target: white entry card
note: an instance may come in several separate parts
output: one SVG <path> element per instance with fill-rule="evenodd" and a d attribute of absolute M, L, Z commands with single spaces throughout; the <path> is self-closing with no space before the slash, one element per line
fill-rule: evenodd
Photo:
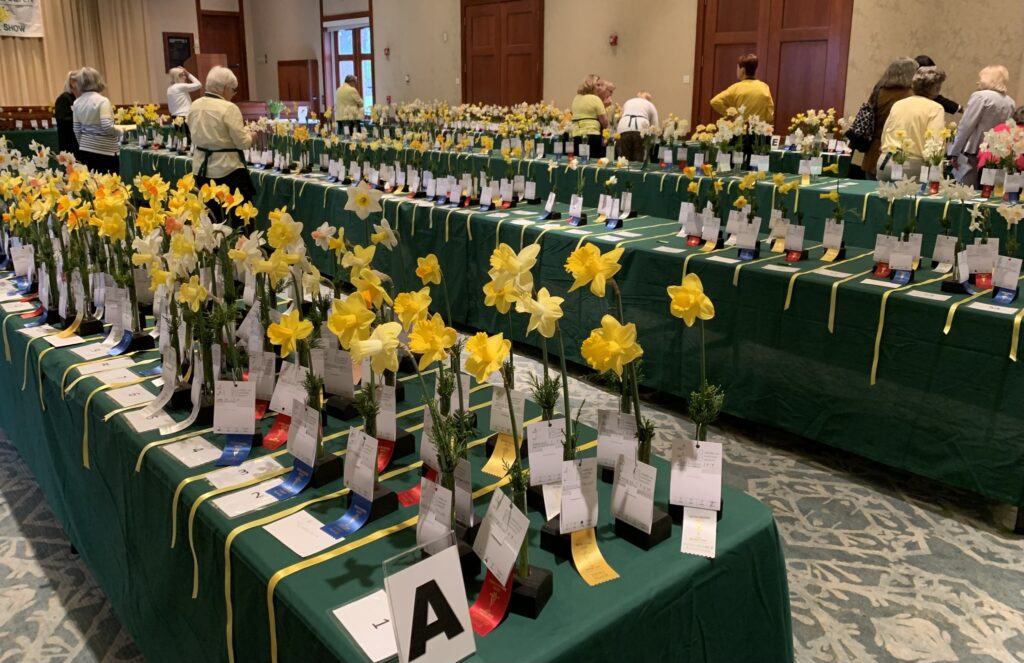
<path fill-rule="evenodd" d="M 697 443 L 691 440 L 681 440 L 673 443 L 669 504 L 701 508 L 716 511 L 721 507 L 722 461 L 722 443 L 705 441 Z"/>
<path fill-rule="evenodd" d="M 493 432 L 511 436 L 513 432 L 512 421 L 509 414 L 508 401 L 504 387 L 493 385 L 490 425 Z M 512 391 L 511 395 L 513 407 L 515 408 L 515 420 L 520 429 L 519 434 L 521 435 L 525 404 L 525 396 L 523 392 Z M 452 395 L 457 398 L 456 394 Z"/>
<path fill-rule="evenodd" d="M 1016 290 L 1020 276 L 1022 261 L 1021 259 L 1007 256 L 998 256 L 996 260 L 995 269 L 993 276 L 993 284 L 997 287 L 1012 290 Z"/>
<path fill-rule="evenodd" d="M 561 483 L 563 471 L 565 424 L 564 417 L 548 421 L 541 421 L 527 425 L 527 442 L 529 451 L 530 469 L 530 485 L 534 486 L 539 485 Z"/>
<path fill-rule="evenodd" d="M 574 531 L 596 527 L 598 518 L 598 500 L 596 484 L 597 466 L 595 457 L 581 459 L 562 461 L 562 489 L 560 515 L 560 534 L 568 534 Z"/>
<path fill-rule="evenodd" d="M 507 581 L 529 526 L 529 521 L 526 515 L 519 511 L 501 489 L 493 491 L 491 500 L 477 536 L 474 541 L 473 549 L 490 572 L 502 583 Z"/>
<path fill-rule="evenodd" d="M 356 493 L 369 500 L 373 500 L 376 469 L 378 441 L 363 431 L 351 428 L 348 438 L 346 460 L 344 470 L 344 483 L 352 492 Z"/>
<path fill-rule="evenodd" d="M 379 405 L 379 409 L 376 420 L 377 429 L 377 433 L 380 439 L 395 441 L 397 438 L 397 406 L 396 387 L 392 385 L 382 385 L 380 388 Z"/>
<path fill-rule="evenodd" d="M 612 512 L 616 518 L 650 535 L 653 518 L 654 503 L 653 501 L 657 470 L 651 465 L 620 455 L 616 464 L 612 495 Z"/>
<path fill-rule="evenodd" d="M 615 410 L 598 410 L 598 440 L 597 461 L 599 466 L 613 468 L 621 454 L 632 460 L 636 456 L 637 439 L 635 421 L 632 415 L 625 415 Z"/>
<path fill-rule="evenodd" d="M 256 384 L 252 382 L 236 382 L 229 380 L 220 380 L 215 383 L 214 432 L 218 434 L 229 435 L 251 435 L 255 433 L 255 414 Z"/>
<path fill-rule="evenodd" d="M 315 466 L 317 451 L 317 442 L 321 420 L 319 412 L 297 400 L 293 405 L 290 426 L 289 424 L 287 451 L 296 459 L 302 462 L 311 468 Z"/>

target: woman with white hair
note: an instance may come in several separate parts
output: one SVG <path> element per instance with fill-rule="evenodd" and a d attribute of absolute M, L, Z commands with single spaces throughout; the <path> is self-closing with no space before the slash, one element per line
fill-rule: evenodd
<path fill-rule="evenodd" d="M 79 160 L 91 170 L 98 173 L 116 174 L 120 172 L 119 156 L 121 131 L 114 126 L 113 106 L 107 97 L 102 94 L 105 90 L 105 82 L 100 72 L 90 67 L 84 67 L 74 74 L 73 79 L 78 91 L 78 96 L 73 105 L 73 131 L 79 145 Z"/>
<path fill-rule="evenodd" d="M 957 133 L 949 152 L 952 158 L 953 171 L 958 181 L 965 185 L 978 186 L 978 152 L 984 133 L 1005 122 L 1013 113 L 1014 101 L 1007 93 L 1009 74 L 1005 66 L 987 66 L 980 71 L 976 91 L 969 96 L 962 119 L 957 128 Z"/>
<path fill-rule="evenodd" d="M 67 75 L 63 90 L 54 103 L 54 118 L 57 131 L 58 151 L 71 153 L 78 159 L 79 147 L 74 132 L 72 107 L 76 99 L 77 84 L 74 79 L 77 70 L 70 70 Z"/>
<path fill-rule="evenodd" d="M 914 94 L 893 104 L 883 128 L 881 141 L 882 153 L 877 166 L 877 178 L 882 181 L 891 181 L 892 155 L 901 149 L 906 159 L 902 169 L 904 178 L 917 177 L 924 163 L 923 156 L 927 132 L 937 137 L 945 127 L 945 112 L 942 106 L 934 100 L 939 93 L 946 76 L 944 71 L 936 67 L 920 67 L 912 78 L 911 87 Z"/>
<path fill-rule="evenodd" d="M 187 119 L 192 101 L 190 94 L 201 89 L 201 82 L 183 67 L 174 67 L 168 73 L 170 80 L 170 85 L 167 89 L 167 101 L 169 114 L 172 118 L 179 117 Z M 186 123 L 185 127 L 186 135 L 188 135 L 188 128 Z"/>
<path fill-rule="evenodd" d="M 207 76 L 204 95 L 192 103 L 187 122 L 190 129 L 195 150 L 193 156 L 193 174 L 198 185 L 210 182 L 227 185 L 233 192 L 236 188 L 250 201 L 255 194 L 255 190 L 245 164 L 244 151 L 251 146 L 252 136 L 245 128 L 242 115 L 237 105 L 231 102 L 239 84 L 234 73 L 226 67 L 216 66 L 211 69 Z M 212 208 L 218 217 L 220 207 Z"/>
<path fill-rule="evenodd" d="M 623 105 L 621 118 L 618 123 L 617 128 L 619 135 L 619 154 L 632 161 L 642 161 L 644 157 L 643 150 L 643 137 L 651 126 L 659 127 L 659 120 L 657 110 L 652 102 L 650 93 L 641 90 L 635 97 L 626 101 Z"/>

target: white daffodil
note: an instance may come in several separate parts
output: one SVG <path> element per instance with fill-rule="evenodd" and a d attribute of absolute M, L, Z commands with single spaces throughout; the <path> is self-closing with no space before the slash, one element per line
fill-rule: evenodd
<path fill-rule="evenodd" d="M 398 238 L 391 228 L 389 222 L 386 218 L 382 218 L 381 224 L 373 224 L 374 233 L 370 238 L 375 243 L 380 244 L 389 250 L 393 250 L 398 245 Z"/>
<path fill-rule="evenodd" d="M 982 229 L 983 211 L 979 205 L 973 205 L 969 211 L 971 221 L 969 225 L 969 230 L 972 232 L 977 232 Z"/>
<path fill-rule="evenodd" d="M 261 260 L 263 257 L 261 247 L 265 244 L 262 231 L 255 231 L 247 237 L 243 236 L 239 237 L 234 248 L 228 250 L 228 255 L 240 268 L 251 269 L 257 260 Z"/>
<path fill-rule="evenodd" d="M 548 162 L 548 172 L 550 173 L 554 171 L 557 167 L 557 162 L 553 160 L 552 160 Z"/>
<path fill-rule="evenodd" d="M 365 220 L 371 213 L 380 212 L 382 208 L 379 202 L 382 192 L 370 188 L 367 182 L 364 181 L 354 188 L 350 187 L 347 192 L 348 198 L 344 209 L 355 213 L 361 220 Z"/>
<path fill-rule="evenodd" d="M 1020 205 L 1010 205 L 1003 202 L 997 209 L 1000 215 L 1005 219 L 1008 226 L 1016 226 L 1024 217 L 1024 206 Z"/>
<path fill-rule="evenodd" d="M 336 236 L 337 229 L 329 225 L 329 222 L 324 222 L 316 230 L 312 231 L 311 236 L 318 247 L 325 251 L 329 250 L 330 246 L 330 240 Z"/>
<path fill-rule="evenodd" d="M 150 265 L 157 260 L 162 251 L 162 234 L 161 230 L 157 229 L 145 237 L 136 237 L 132 242 L 133 255 L 132 256 L 132 263 L 137 266 Z"/>
<path fill-rule="evenodd" d="M 618 181 L 616 176 L 612 175 L 605 182 L 606 186 L 610 187 L 616 185 Z"/>
<path fill-rule="evenodd" d="M 569 160 L 568 165 L 568 169 L 572 171 L 573 171 L 577 170 L 578 166 L 578 160 L 574 157 Z"/>
<path fill-rule="evenodd" d="M 629 160 L 623 156 L 619 156 L 616 161 L 616 167 L 623 168 L 629 166 Z"/>

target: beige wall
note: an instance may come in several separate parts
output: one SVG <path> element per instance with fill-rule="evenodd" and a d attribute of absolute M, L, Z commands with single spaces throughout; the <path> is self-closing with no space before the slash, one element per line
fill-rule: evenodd
<path fill-rule="evenodd" d="M 1002 64 L 1008 67 L 1011 77 L 1011 94 L 1018 103 L 1024 100 L 1024 43 L 1020 38 L 1021 0 L 985 0 L 983 20 L 978 20 L 979 3 L 965 1 L 905 0 L 855 0 L 845 104 L 847 114 L 854 113 L 867 96 L 889 62 L 902 55 L 913 57 L 922 53 L 930 56 L 948 73 L 942 94 L 963 104 L 974 89 L 978 71 L 987 64 Z"/>
<path fill-rule="evenodd" d="M 618 85 L 614 99 L 620 102 L 630 98 L 641 88 L 651 92 L 655 104 L 664 118 L 671 112 L 689 118 L 692 102 L 697 4 L 697 0 L 648 0 L 629 2 L 618 0 L 549 0 L 545 4 L 545 31 L 544 46 L 545 74 L 543 90 L 544 98 L 564 107 L 569 105 L 581 80 L 589 73 L 597 73 Z M 610 46 L 608 37 L 615 32 L 619 36 L 619 46 Z"/>
<path fill-rule="evenodd" d="M 148 27 L 147 56 L 150 73 L 151 96 L 149 102 L 166 103 L 166 92 L 169 82 L 166 74 L 162 35 L 163 32 L 191 33 L 194 37 L 194 45 L 198 50 L 198 25 L 194 2 L 186 4 L 179 0 L 146 0 L 144 7 L 145 20 Z"/>
<path fill-rule="evenodd" d="M 247 26 L 247 44 L 250 49 L 250 97 L 255 100 L 278 99 L 277 61 L 316 59 L 322 81 L 321 33 L 319 15 L 319 0 L 245 0 L 245 14 Z"/>
<path fill-rule="evenodd" d="M 376 98 L 383 103 L 389 94 L 395 104 L 417 99 L 428 100 L 438 99 L 453 102 L 461 102 L 461 55 L 460 0 L 373 0 L 373 37 Z M 390 48 L 390 57 L 383 56 L 385 47 Z"/>
<path fill-rule="evenodd" d="M 323 14 L 326 16 L 361 12 L 365 12 L 369 10 L 369 0 L 323 0 Z"/>

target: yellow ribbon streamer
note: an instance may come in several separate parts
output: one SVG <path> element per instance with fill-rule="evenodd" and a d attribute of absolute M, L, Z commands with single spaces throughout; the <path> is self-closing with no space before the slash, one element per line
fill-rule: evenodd
<path fill-rule="evenodd" d="M 9 313 L 3 319 L 3 336 L 5 359 L 10 363 L 12 360 L 8 336 L 7 321 L 16 316 L 22 313 Z"/>
<path fill-rule="evenodd" d="M 574 564 L 581 577 L 590 586 L 595 586 L 619 578 L 619 574 L 607 563 L 598 546 L 594 527 L 571 532 L 571 551 Z"/>
<path fill-rule="evenodd" d="M 973 301 L 986 294 L 991 293 L 991 289 L 987 289 L 978 292 L 955 303 L 948 309 L 946 321 L 943 331 L 943 335 L 948 335 L 951 329 L 956 311 L 961 305 Z"/>
<path fill-rule="evenodd" d="M 42 411 L 46 411 L 46 405 L 43 396 L 43 385 L 42 360 L 49 352 L 56 349 L 56 346 L 51 346 L 42 350 L 37 357 L 37 379 L 38 395 Z"/>
<path fill-rule="evenodd" d="M 938 277 L 930 279 L 920 283 L 911 283 L 895 289 L 888 290 L 882 294 L 878 320 L 870 378 L 870 385 L 875 386 L 880 353 L 880 346 L 883 333 L 888 299 L 893 294 L 934 283 L 946 279 L 946 274 Z"/>
<path fill-rule="evenodd" d="M 95 377 L 96 373 L 91 373 L 89 374 L 81 375 L 70 383 L 65 390 L 65 395 L 71 391 L 79 383 L 88 378 Z M 131 367 L 137 367 L 149 365 L 160 361 L 161 359 L 158 357 L 155 358 L 134 363 Z M 109 356 L 100 361 L 115 359 L 118 357 L 109 357 Z"/>
<path fill-rule="evenodd" d="M 784 305 L 784 310 L 788 310 L 790 307 L 796 279 L 801 276 L 818 272 L 859 259 L 871 254 L 871 252 L 867 252 L 860 255 L 837 262 L 826 265 L 810 270 L 794 273 L 789 280 L 786 297 Z"/>
<path fill-rule="evenodd" d="M 27 388 L 30 349 L 33 342 L 47 337 L 55 335 L 60 332 L 53 332 L 29 339 L 26 345 L 23 360 L 23 382 L 20 390 L 23 391 Z"/>
<path fill-rule="evenodd" d="M 117 383 L 100 385 L 93 390 L 87 397 L 84 405 L 83 414 L 83 426 L 82 449 L 83 467 L 86 469 L 91 469 L 90 465 L 89 444 L 89 427 L 88 410 L 93 398 L 99 393 L 107 390 L 129 386 L 156 379 L 159 376 L 146 376 L 133 380 Z"/>
<path fill-rule="evenodd" d="M 1022 318 L 1024 318 L 1024 309 L 1022 309 L 1014 316 L 1011 344 L 1009 355 L 1009 358 L 1016 363 L 1019 343 L 1019 337 Z"/>
<path fill-rule="evenodd" d="M 145 445 L 138 455 L 134 471 L 138 474 L 141 470 L 143 459 L 148 452 L 152 449 L 161 446 L 188 439 L 197 436 L 212 432 L 213 427 L 200 430 L 176 435 L 169 438 L 154 441 Z"/>
<path fill-rule="evenodd" d="M 79 311 L 71 324 L 66 328 L 57 334 L 57 338 L 68 338 L 74 334 L 80 326 L 84 318 L 84 312 Z"/>
<path fill-rule="evenodd" d="M 827 327 L 830 334 L 834 333 L 834 324 L 837 300 L 837 295 L 838 287 L 843 284 L 860 277 L 872 273 L 871 269 L 854 274 L 846 278 L 838 280 L 832 284 L 830 296 L 830 302 Z"/>
<path fill-rule="evenodd" d="M 81 367 L 106 361 L 113 359 L 112 357 L 105 355 L 96 359 L 95 359 L 72 364 L 65 369 L 60 384 L 60 390 L 63 398 L 69 389 L 65 388 L 65 383 L 68 375 L 71 371 Z M 138 353 L 138 351 L 121 355 L 121 357 L 131 357 Z"/>

